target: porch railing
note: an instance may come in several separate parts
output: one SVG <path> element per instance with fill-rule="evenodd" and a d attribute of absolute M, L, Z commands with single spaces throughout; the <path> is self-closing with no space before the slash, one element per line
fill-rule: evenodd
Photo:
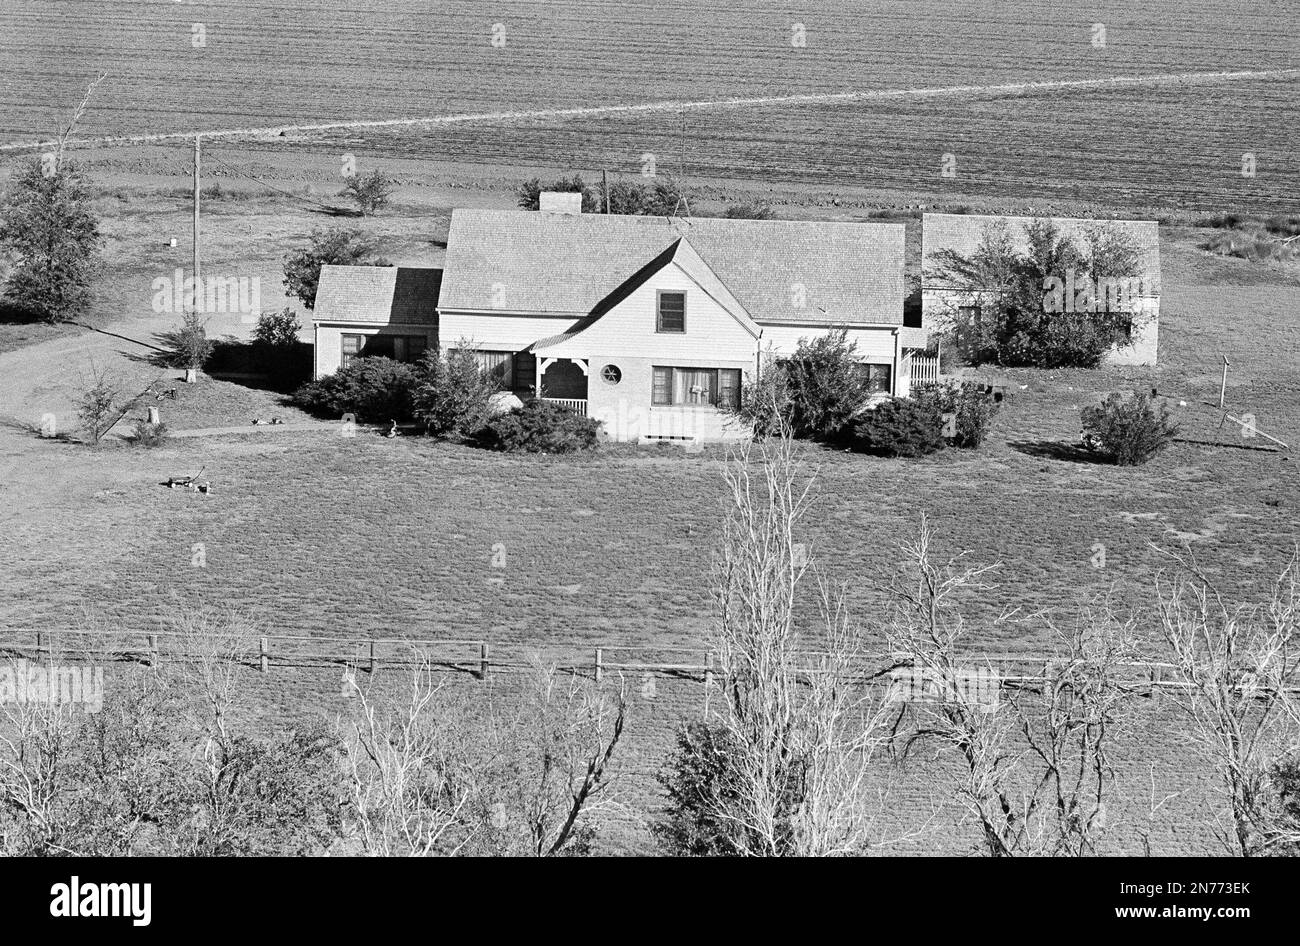
<path fill-rule="evenodd" d="M 581 416 L 587 416 L 587 399 L 570 399 L 543 397 L 540 400 L 556 404 Z"/>
<path fill-rule="evenodd" d="M 937 383 L 940 377 L 939 366 L 939 359 L 935 356 L 913 355 L 910 360 L 910 378 L 911 394 L 923 386 Z"/>

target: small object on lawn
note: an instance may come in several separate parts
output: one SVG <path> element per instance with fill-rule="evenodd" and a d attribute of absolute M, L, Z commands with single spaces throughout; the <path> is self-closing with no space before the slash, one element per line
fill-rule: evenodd
<path fill-rule="evenodd" d="M 264 422 L 259 418 L 254 418 L 250 423 L 255 426 L 260 425 Z"/>
<path fill-rule="evenodd" d="M 179 487 L 194 489 L 199 476 L 204 472 L 205 467 L 202 467 L 198 473 L 192 476 L 182 477 L 170 477 L 165 485 L 172 489 Z"/>
<path fill-rule="evenodd" d="M 391 426 L 386 435 L 390 439 L 398 436 L 398 425 L 395 419 L 391 421 Z"/>
<path fill-rule="evenodd" d="M 1181 400 L 1180 399 L 1178 407 L 1185 407 L 1187 406 L 1187 402 L 1185 400 Z"/>
<path fill-rule="evenodd" d="M 284 423 L 282 419 L 278 417 L 273 417 L 270 421 L 270 425 L 281 425 Z"/>
<path fill-rule="evenodd" d="M 170 240 L 170 247 L 175 248 L 178 244 L 177 238 L 173 237 Z"/>

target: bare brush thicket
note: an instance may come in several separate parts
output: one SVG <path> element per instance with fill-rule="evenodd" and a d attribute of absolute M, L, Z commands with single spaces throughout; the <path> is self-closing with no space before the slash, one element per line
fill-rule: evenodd
<path fill-rule="evenodd" d="M 1241 856 L 1295 852 L 1300 844 L 1300 822 L 1285 808 L 1278 780 L 1281 770 L 1300 753 L 1300 704 L 1297 700 L 1300 677 L 1300 572 L 1294 556 L 1274 585 L 1267 601 L 1258 605 L 1233 605 L 1226 602 L 1209 578 L 1188 559 L 1177 557 L 1180 574 L 1158 587 L 1158 614 L 1167 656 L 1172 664 L 1172 697 L 1188 722 L 1188 737 L 1216 776 L 1227 814 L 1217 819 L 1217 833 L 1227 852 Z"/>
<path fill-rule="evenodd" d="M 350 793 L 351 819 L 362 849 L 366 854 L 416 856 L 471 854 L 550 856 L 590 853 L 594 815 L 608 796 L 613 762 L 626 722 L 626 700 L 553 667 L 536 662 L 522 699 L 506 705 L 493 704 L 477 718 L 433 681 L 431 667 L 421 662 L 414 672 L 406 703 L 383 707 L 353 682 L 360 708 L 341 744 Z"/>
<path fill-rule="evenodd" d="M 936 563 L 932 550 L 933 531 L 923 517 L 916 541 L 904 547 L 908 583 L 900 582 L 892 589 L 898 613 L 886 632 L 896 666 L 911 674 L 911 684 L 921 692 L 899 715 L 895 725 L 904 757 L 929 745 L 958 760 L 957 796 L 978 825 L 985 852 L 991 856 L 1095 854 L 1107 821 L 1107 801 L 1115 791 L 1114 748 L 1124 729 L 1133 688 L 1124 682 L 1125 668 L 1134 660 L 1133 626 L 1106 609 L 1081 617 L 1071 631 L 1058 633 L 1062 645 L 1040 679 L 1005 679 L 997 669 L 971 660 L 964 651 L 965 626 L 960 597 L 969 591 L 991 587 L 985 578 L 996 566 L 963 566 L 960 556 Z"/>

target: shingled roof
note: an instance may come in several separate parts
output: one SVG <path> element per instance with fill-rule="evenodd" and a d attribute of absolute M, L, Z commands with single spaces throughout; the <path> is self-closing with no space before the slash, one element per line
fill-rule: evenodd
<path fill-rule="evenodd" d="M 1004 219 L 1008 225 L 1008 235 L 1021 251 L 1027 248 L 1026 225 L 1040 219 L 1050 219 L 1061 232 L 1081 244 L 1088 229 L 1101 226 L 1111 226 L 1129 234 L 1137 244 L 1141 255 L 1141 276 L 1159 293 L 1160 267 L 1158 225 L 1157 221 L 1083 219 L 1079 218 L 1036 218 L 1012 216 L 937 214 L 923 214 L 922 249 L 922 285 L 926 288 L 948 288 L 934 259 L 937 253 L 947 250 L 969 257 L 977 250 L 986 227 Z"/>
<path fill-rule="evenodd" d="M 595 215 L 565 215 L 520 211 L 453 210 L 439 308 L 448 311 L 499 311 L 587 316 L 606 298 L 682 238 L 755 323 L 902 323 L 904 228 L 900 225 Z"/>
<path fill-rule="evenodd" d="M 321 271 L 314 304 L 314 320 L 328 322 L 389 323 L 434 325 L 437 321 L 436 311 L 444 270 L 435 268 L 324 265 Z"/>

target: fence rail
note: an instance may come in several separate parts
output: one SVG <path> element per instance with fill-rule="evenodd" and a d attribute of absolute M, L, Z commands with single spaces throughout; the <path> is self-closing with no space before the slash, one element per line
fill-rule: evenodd
<path fill-rule="evenodd" d="M 387 637 L 365 638 L 279 634 L 225 640 L 209 637 L 203 650 L 195 649 L 195 636 L 177 632 L 108 633 L 76 630 L 0 629 L 0 659 L 98 659 L 108 662 L 155 663 L 217 657 L 268 673 L 275 669 L 339 666 L 373 673 L 384 667 L 419 668 L 467 673 L 482 680 L 495 673 L 530 672 L 536 665 L 537 646 L 477 639 L 430 639 Z M 667 645 L 662 647 L 590 646 L 558 644 L 546 654 L 556 669 L 601 681 L 609 673 L 672 675 L 709 683 L 725 674 L 715 652 L 705 647 Z M 1055 680 L 1064 661 L 1057 655 L 1032 653 L 963 654 L 960 672 L 989 670 L 1001 685 L 1020 686 Z M 855 662 L 855 679 L 866 684 L 889 684 L 916 672 L 899 653 L 861 653 Z M 1146 689 L 1185 689 L 1186 684 L 1170 679 L 1175 665 L 1158 661 L 1127 661 L 1115 665 L 1125 671 L 1124 680 Z M 807 650 L 797 653 L 803 674 L 818 674 L 825 651 Z"/>

